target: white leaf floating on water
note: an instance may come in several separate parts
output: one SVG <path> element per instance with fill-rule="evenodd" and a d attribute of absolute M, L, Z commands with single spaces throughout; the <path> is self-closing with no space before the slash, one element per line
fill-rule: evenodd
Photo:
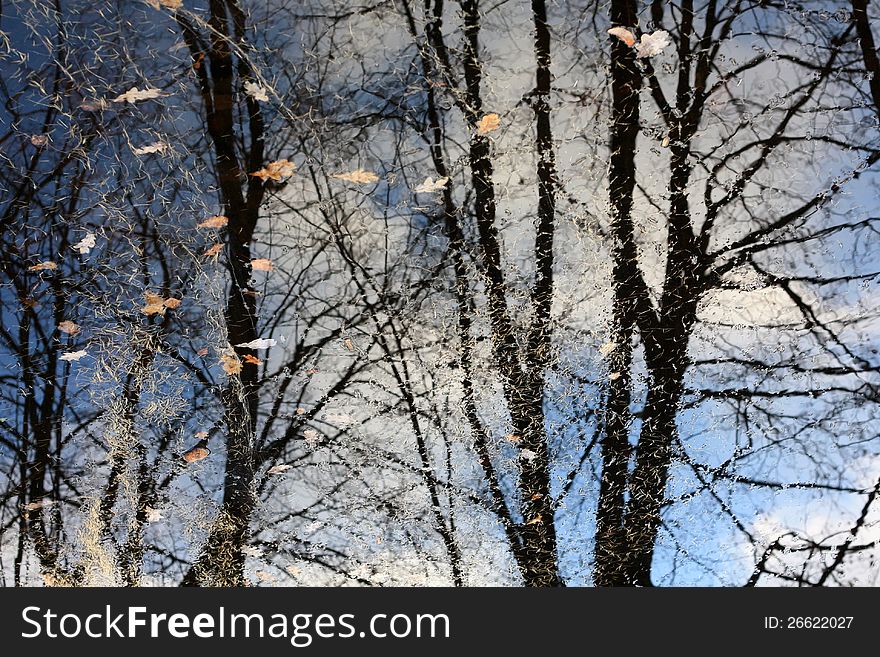
<path fill-rule="evenodd" d="M 282 474 L 291 469 L 293 467 L 288 464 L 280 464 L 272 467 L 266 472 L 270 475 L 275 475 Z"/>
<path fill-rule="evenodd" d="M 433 193 L 444 189 L 449 179 L 448 177 L 442 177 L 435 181 L 429 175 L 419 186 L 414 189 L 414 192 L 419 193 Z"/>
<path fill-rule="evenodd" d="M 112 102 L 120 103 L 121 102 L 127 102 L 133 104 L 139 101 L 155 99 L 169 95 L 156 88 L 151 88 L 140 90 L 135 86 L 126 92 L 114 98 Z"/>
<path fill-rule="evenodd" d="M 146 521 L 149 523 L 153 523 L 158 522 L 164 518 L 160 510 L 149 507 L 145 509 L 146 513 Z"/>
<path fill-rule="evenodd" d="M 332 424 L 338 425 L 339 427 L 344 428 L 351 426 L 355 423 L 355 418 L 348 414 L 342 413 L 327 413 L 325 417 L 326 421 Z"/>
<path fill-rule="evenodd" d="M 311 447 L 315 447 L 320 441 L 320 434 L 315 430 L 311 429 L 307 429 L 303 431 L 303 436 L 306 443 Z"/>
<path fill-rule="evenodd" d="M 645 58 L 654 56 L 660 54 L 666 46 L 668 46 L 671 42 L 669 35 L 666 31 L 661 30 L 648 34 L 643 34 L 639 43 L 636 48 L 637 49 L 636 58 Z"/>
<path fill-rule="evenodd" d="M 528 449 L 522 449 L 520 453 L 520 457 L 528 461 L 534 461 L 537 457 L 537 453 L 532 450 Z"/>
<path fill-rule="evenodd" d="M 132 152 L 137 156 L 155 153 L 160 153 L 164 154 L 168 147 L 168 144 L 158 141 L 151 144 L 138 148 L 134 148 Z"/>
<path fill-rule="evenodd" d="M 87 355 L 87 351 L 83 350 L 78 351 L 65 353 L 58 357 L 60 360 L 65 361 L 72 362 L 77 361 Z"/>
<path fill-rule="evenodd" d="M 266 338 L 259 338 L 250 342 L 237 344 L 236 347 L 248 348 L 257 350 L 262 349 L 267 349 L 277 344 L 276 339 Z"/>
<path fill-rule="evenodd" d="M 78 250 L 80 254 L 88 254 L 91 248 L 94 248 L 96 245 L 96 239 L 95 235 L 91 233 L 87 233 L 87 234 L 82 240 L 77 243 L 73 245 L 73 248 Z"/>
<path fill-rule="evenodd" d="M 616 37 L 622 41 L 628 46 L 633 46 L 636 41 L 635 37 L 631 31 L 622 27 L 615 27 L 608 30 L 608 34 Z"/>
<path fill-rule="evenodd" d="M 599 349 L 600 354 L 604 357 L 606 357 L 610 354 L 615 350 L 617 346 L 617 342 L 610 341 L 600 346 Z"/>
<path fill-rule="evenodd" d="M 268 89 L 257 83 L 250 81 L 244 83 L 244 87 L 246 94 L 253 98 L 255 100 L 262 102 L 269 102 Z"/>

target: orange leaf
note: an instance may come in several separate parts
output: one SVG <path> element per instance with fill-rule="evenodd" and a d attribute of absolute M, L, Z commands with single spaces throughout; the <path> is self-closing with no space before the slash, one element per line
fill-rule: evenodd
<path fill-rule="evenodd" d="M 80 326 L 73 322 L 74 321 L 66 320 L 58 323 L 59 330 L 63 332 L 68 334 L 73 335 L 77 334 L 80 330 Z"/>
<path fill-rule="evenodd" d="M 479 134 L 483 135 L 498 129 L 500 126 L 500 116 L 496 113 L 490 113 L 483 116 L 477 124 L 477 130 Z"/>
<path fill-rule="evenodd" d="M 230 376 L 235 375 L 240 373 L 242 369 L 242 364 L 234 350 L 230 347 L 221 352 L 220 357 L 220 363 L 224 371 Z"/>
<path fill-rule="evenodd" d="M 279 181 L 294 174 L 295 169 L 295 165 L 286 159 L 282 159 L 268 163 L 264 168 L 249 175 L 257 177 L 264 181 L 268 179 Z"/>
<path fill-rule="evenodd" d="M 273 263 L 270 259 L 264 258 L 259 258 L 251 261 L 252 269 L 262 271 L 272 271 L 274 267 Z"/>
<path fill-rule="evenodd" d="M 246 354 L 244 357 L 244 362 L 251 364 L 258 365 L 262 363 L 262 360 L 250 354 Z"/>
<path fill-rule="evenodd" d="M 183 456 L 183 458 L 186 462 L 191 463 L 199 461 L 204 459 L 210 455 L 210 450 L 206 447 L 200 445 L 199 444 L 186 452 Z"/>
<path fill-rule="evenodd" d="M 226 216 L 220 215 L 214 215 L 202 222 L 197 225 L 198 228 L 221 228 L 227 225 L 229 220 Z"/>
<path fill-rule="evenodd" d="M 206 257 L 214 257 L 218 256 L 222 249 L 224 244 L 218 243 L 208 249 L 203 255 Z"/>
<path fill-rule="evenodd" d="M 36 271 L 53 270 L 57 269 L 57 263 L 50 261 L 44 261 L 32 266 L 27 269 L 30 271 Z"/>
<path fill-rule="evenodd" d="M 174 298 L 167 298 L 163 300 L 163 304 L 166 308 L 173 309 L 177 308 L 182 304 L 182 300 Z"/>

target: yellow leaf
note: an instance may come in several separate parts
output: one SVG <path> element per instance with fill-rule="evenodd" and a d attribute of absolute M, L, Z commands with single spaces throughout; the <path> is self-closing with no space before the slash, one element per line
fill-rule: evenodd
<path fill-rule="evenodd" d="M 258 365 L 262 364 L 262 360 L 250 354 L 246 354 L 244 357 L 244 362 L 251 364 Z"/>
<path fill-rule="evenodd" d="M 36 271 L 53 270 L 57 269 L 57 263 L 50 261 L 44 261 L 28 268 L 29 271 Z"/>
<path fill-rule="evenodd" d="M 250 174 L 252 176 L 261 178 L 264 181 L 271 179 L 275 181 L 279 181 L 294 174 L 295 170 L 295 165 L 286 159 L 281 159 L 270 163 L 260 170 Z"/>
<path fill-rule="evenodd" d="M 483 135 L 493 131 L 500 127 L 500 116 L 496 113 L 489 113 L 482 117 L 477 124 L 477 130 L 479 134 Z"/>
<path fill-rule="evenodd" d="M 258 259 L 251 260 L 251 265 L 253 270 L 266 271 L 273 271 L 274 266 L 271 260 L 266 258 L 262 258 Z"/>
<path fill-rule="evenodd" d="M 74 321 L 66 320 L 58 323 L 59 330 L 63 332 L 68 334 L 73 335 L 77 334 L 80 330 L 80 326 L 73 322 Z"/>
<path fill-rule="evenodd" d="M 514 434 L 508 434 L 504 439 L 510 442 L 516 443 L 522 441 L 521 436 Z"/>
<path fill-rule="evenodd" d="M 229 220 L 226 216 L 220 215 L 214 215 L 202 222 L 197 225 L 198 228 L 221 228 L 227 225 Z"/>
<path fill-rule="evenodd" d="M 173 309 L 177 308 L 182 304 L 182 300 L 174 298 L 167 298 L 163 300 L 163 304 L 166 308 Z"/>
<path fill-rule="evenodd" d="M 351 351 L 355 351 L 355 346 L 353 342 L 350 338 L 346 338 L 343 342 L 344 345 L 347 350 Z"/>
<path fill-rule="evenodd" d="M 218 256 L 221 251 L 224 244 L 218 243 L 207 249 L 203 255 L 206 257 L 214 257 Z"/>
<path fill-rule="evenodd" d="M 331 177 L 353 183 L 360 184 L 368 184 L 377 182 L 379 179 L 376 174 L 365 170 L 361 168 L 354 170 L 354 171 L 336 174 L 333 174 Z"/>
<path fill-rule="evenodd" d="M 534 517 L 526 523 L 526 526 L 538 524 L 543 524 L 543 520 L 541 515 L 539 514 Z"/>

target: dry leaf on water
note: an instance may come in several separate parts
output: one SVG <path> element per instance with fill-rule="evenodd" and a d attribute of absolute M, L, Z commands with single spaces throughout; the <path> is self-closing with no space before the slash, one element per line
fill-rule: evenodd
<path fill-rule="evenodd" d="M 496 113 L 489 113 L 482 117 L 477 124 L 477 130 L 479 134 L 484 135 L 494 131 L 500 127 L 500 116 Z"/>
<path fill-rule="evenodd" d="M 270 338 L 259 338 L 250 342 L 237 344 L 236 347 L 255 349 L 267 349 L 277 344 L 277 340 Z"/>
<path fill-rule="evenodd" d="M 49 136 L 44 134 L 38 135 L 31 135 L 30 140 L 31 144 L 37 147 L 44 147 L 48 145 L 49 141 Z"/>
<path fill-rule="evenodd" d="M 208 249 L 207 249 L 203 255 L 206 257 L 214 257 L 218 256 L 221 251 L 224 244 L 218 243 L 212 246 Z"/>
<path fill-rule="evenodd" d="M 87 351 L 83 350 L 79 350 L 81 351 L 70 352 L 62 354 L 59 358 L 62 361 L 74 362 L 79 360 L 87 355 Z"/>
<path fill-rule="evenodd" d="M 520 457 L 528 461 L 534 461 L 537 457 L 537 453 L 532 450 L 528 449 L 522 449 L 520 453 Z"/>
<path fill-rule="evenodd" d="M 135 86 L 113 99 L 113 102 L 126 102 L 134 104 L 139 101 L 155 99 L 169 95 L 156 88 L 151 88 L 140 90 Z"/>
<path fill-rule="evenodd" d="M 72 249 L 73 248 L 79 251 L 80 254 L 88 254 L 92 248 L 94 248 L 96 244 L 96 239 L 95 235 L 91 233 L 87 233 L 85 237 L 80 241 L 73 245 Z"/>
<path fill-rule="evenodd" d="M 258 365 L 262 364 L 262 360 L 250 354 L 246 354 L 244 357 L 244 362 L 251 364 Z"/>
<path fill-rule="evenodd" d="M 448 177 L 442 177 L 435 181 L 429 176 L 417 187 L 413 191 L 417 193 L 433 193 L 444 189 L 449 179 Z"/>
<path fill-rule="evenodd" d="M 179 9 L 182 5 L 182 0 L 146 0 L 153 8 L 159 10 L 162 6 L 173 10 Z"/>
<path fill-rule="evenodd" d="M 617 346 L 617 342 L 610 341 L 600 346 L 599 349 L 600 354 L 604 357 L 606 357 L 610 354 L 615 350 Z"/>
<path fill-rule="evenodd" d="M 343 344 L 348 351 L 355 351 L 355 346 L 353 342 L 350 338 L 346 338 L 343 342 Z"/>
<path fill-rule="evenodd" d="M 265 102 L 269 102 L 268 89 L 257 83 L 250 81 L 244 83 L 245 93 L 249 96 L 258 101 Z"/>
<path fill-rule="evenodd" d="M 360 184 L 368 184 L 377 182 L 379 179 L 376 174 L 365 170 L 361 168 L 354 170 L 354 171 L 336 174 L 333 174 L 331 177 L 353 183 Z"/>
<path fill-rule="evenodd" d="M 146 521 L 149 523 L 154 523 L 159 521 L 163 519 L 161 511 L 150 507 L 145 508 L 146 516 Z"/>
<path fill-rule="evenodd" d="M 158 141 L 151 144 L 138 148 L 132 150 L 133 154 L 140 156 L 141 155 L 156 153 L 164 153 L 168 148 L 168 144 Z"/>
<path fill-rule="evenodd" d="M 274 267 L 273 262 L 270 260 L 272 259 L 262 258 L 251 260 L 252 269 L 262 271 L 272 271 Z"/>
<path fill-rule="evenodd" d="M 654 56 L 660 54 L 666 46 L 668 46 L 671 42 L 669 35 L 666 31 L 661 30 L 648 34 L 643 34 L 637 48 L 636 58 L 645 58 Z"/>
<path fill-rule="evenodd" d="M 292 466 L 288 464 L 281 464 L 271 467 L 266 473 L 270 475 L 282 474 L 292 468 Z"/>
<path fill-rule="evenodd" d="M 172 297 L 166 298 L 150 291 L 144 293 L 146 304 L 141 310 L 145 315 L 164 314 L 166 309 L 177 309 L 183 301 Z"/>
<path fill-rule="evenodd" d="M 521 436 L 520 436 L 516 434 L 508 434 L 504 439 L 510 442 L 517 443 L 521 441 Z"/>
<path fill-rule="evenodd" d="M 614 27 L 608 30 L 608 34 L 616 37 L 628 46 L 633 46 L 636 41 L 634 34 L 628 29 L 621 27 Z"/>
<path fill-rule="evenodd" d="M 537 515 L 534 517 L 526 523 L 526 526 L 538 524 L 543 524 L 543 520 L 541 515 Z"/>
<path fill-rule="evenodd" d="M 57 269 L 57 263 L 50 261 L 44 261 L 32 266 L 27 269 L 30 271 L 38 271 L 53 270 Z"/>
<path fill-rule="evenodd" d="M 75 335 L 81 331 L 81 327 L 72 321 L 68 320 L 63 320 L 65 321 L 59 322 L 58 327 L 61 332 L 71 335 Z"/>
<path fill-rule="evenodd" d="M 284 178 L 292 176 L 295 171 L 295 165 L 287 159 L 282 159 L 268 163 L 264 168 L 249 175 L 258 177 L 265 181 L 269 179 L 276 181 L 280 181 Z"/>
<path fill-rule="evenodd" d="M 205 220 L 197 225 L 197 228 L 221 228 L 227 225 L 229 221 L 227 217 L 222 215 L 214 215 Z"/>
<path fill-rule="evenodd" d="M 210 455 L 210 451 L 207 447 L 205 440 L 202 440 L 195 446 L 183 454 L 183 458 L 186 462 L 191 463 L 199 461 L 204 459 Z"/>
<path fill-rule="evenodd" d="M 220 354 L 220 363 L 224 371 L 229 375 L 235 375 L 240 373 L 242 369 L 242 363 L 238 356 L 231 346 L 223 350 Z"/>

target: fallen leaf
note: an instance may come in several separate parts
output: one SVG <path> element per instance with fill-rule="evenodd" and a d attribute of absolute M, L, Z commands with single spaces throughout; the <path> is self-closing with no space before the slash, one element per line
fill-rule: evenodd
<path fill-rule="evenodd" d="M 496 113 L 489 113 L 482 117 L 477 124 L 477 130 L 479 134 L 484 135 L 496 130 L 500 127 L 500 116 Z"/>
<path fill-rule="evenodd" d="M 277 344 L 277 340 L 270 338 L 259 338 L 250 342 L 237 344 L 236 347 L 255 349 L 267 349 Z"/>
<path fill-rule="evenodd" d="M 532 495 L 530 499 L 533 501 L 539 500 L 543 498 L 543 495 L 539 493 L 536 493 Z"/>
<path fill-rule="evenodd" d="M 200 349 L 196 352 L 198 356 L 203 356 L 208 354 L 209 350 L 207 347 L 205 347 Z"/>
<path fill-rule="evenodd" d="M 71 247 L 78 250 L 80 254 L 88 254 L 92 248 L 94 248 L 96 244 L 96 239 L 95 235 L 91 233 L 87 233 L 85 237 L 81 240 L 75 244 Z"/>
<path fill-rule="evenodd" d="M 251 364 L 258 365 L 262 364 L 262 360 L 250 354 L 246 354 L 244 357 L 244 362 Z"/>
<path fill-rule="evenodd" d="M 178 308 L 181 304 L 182 300 L 174 298 L 165 298 L 151 291 L 145 291 L 144 296 L 147 304 L 141 310 L 145 315 L 164 314 L 165 310 Z"/>
<path fill-rule="evenodd" d="M 537 457 L 537 453 L 532 450 L 528 449 L 522 449 L 520 453 L 520 457 L 528 461 L 534 461 Z"/>
<path fill-rule="evenodd" d="M 61 332 L 71 335 L 75 335 L 81 331 L 81 327 L 72 321 L 68 320 L 63 321 L 59 322 L 58 327 Z"/>
<path fill-rule="evenodd" d="M 227 225 L 229 220 L 226 216 L 220 215 L 215 215 L 210 217 L 201 223 L 197 224 L 197 228 L 221 228 Z"/>
<path fill-rule="evenodd" d="M 534 517 L 526 523 L 526 526 L 537 524 L 543 524 L 543 520 L 541 515 L 539 514 Z"/>
<path fill-rule="evenodd" d="M 353 342 L 350 338 L 346 338 L 343 342 L 343 344 L 347 350 L 351 351 L 355 351 L 355 346 Z"/>
<path fill-rule="evenodd" d="M 645 58 L 654 56 L 660 54 L 666 46 L 668 46 L 671 42 L 669 35 L 666 31 L 661 30 L 648 34 L 643 34 L 637 48 L 636 58 Z"/>
<path fill-rule="evenodd" d="M 86 100 L 79 104 L 79 108 L 85 111 L 98 111 L 104 109 L 106 106 L 106 101 L 103 99 L 99 99 L 95 100 Z"/>
<path fill-rule="evenodd" d="M 295 411 L 296 415 L 303 415 L 307 412 L 306 409 L 302 408 L 303 407 L 298 407 Z"/>
<path fill-rule="evenodd" d="M 266 473 L 270 475 L 282 474 L 292 468 L 292 466 L 288 464 L 281 464 L 271 467 Z"/>
<path fill-rule="evenodd" d="M 610 342 L 605 343 L 599 347 L 599 351 L 602 356 L 606 357 L 614 351 L 617 347 L 617 343 L 612 341 L 608 341 Z"/>
<path fill-rule="evenodd" d="M 48 498 L 42 498 L 42 499 L 31 502 L 25 505 L 24 508 L 29 511 L 32 511 L 51 506 L 57 503 L 56 501 Z"/>
<path fill-rule="evenodd" d="M 663 139 L 661 143 L 661 147 L 666 148 L 669 146 L 670 140 L 670 138 L 667 134 Z"/>
<path fill-rule="evenodd" d="M 137 148 L 132 149 L 133 154 L 140 156 L 141 155 L 156 153 L 164 153 L 168 148 L 168 144 L 158 141 L 152 144 Z"/>
<path fill-rule="evenodd" d="M 170 9 L 175 10 L 182 6 L 182 0 L 146 0 L 153 8 L 158 10 L 163 6 Z"/>
<path fill-rule="evenodd" d="M 608 34 L 616 37 L 628 46 L 632 46 L 636 43 L 636 38 L 630 30 L 622 27 L 614 27 L 608 30 Z"/>
<path fill-rule="evenodd" d="M 262 570 L 258 570 L 254 572 L 256 576 L 260 581 L 268 583 L 273 583 L 277 581 L 277 580 L 272 574 Z"/>
<path fill-rule="evenodd" d="M 303 436 L 306 443 L 311 447 L 315 447 L 320 441 L 320 434 L 315 430 L 311 429 L 307 429 L 303 431 Z"/>
<path fill-rule="evenodd" d="M 44 147 L 48 145 L 49 141 L 49 136 L 44 134 L 38 135 L 31 135 L 30 140 L 31 144 L 37 147 Z"/>
<path fill-rule="evenodd" d="M 260 178 L 264 181 L 271 179 L 275 181 L 280 181 L 284 178 L 292 176 L 295 171 L 295 165 L 286 159 L 282 159 L 268 163 L 264 168 L 249 175 Z"/>
<path fill-rule="evenodd" d="M 205 459 L 210 455 L 210 451 L 202 440 L 201 442 L 183 454 L 183 459 L 188 463 L 193 463 Z"/>
<path fill-rule="evenodd" d="M 432 177 L 429 176 L 417 187 L 413 191 L 417 193 L 433 193 L 442 190 L 448 182 L 449 178 L 445 177 L 440 178 L 435 182 Z"/>
<path fill-rule="evenodd" d="M 257 83 L 250 81 L 244 83 L 244 88 L 247 95 L 258 101 L 265 102 L 269 102 L 268 89 Z"/>
<path fill-rule="evenodd" d="M 146 514 L 146 522 L 151 523 L 157 522 L 163 519 L 161 511 L 150 507 L 145 508 Z"/>
<path fill-rule="evenodd" d="M 218 256 L 221 251 L 224 244 L 218 243 L 207 249 L 203 255 L 206 257 L 214 257 Z"/>
<path fill-rule="evenodd" d="M 355 423 L 355 418 L 349 414 L 341 413 L 328 413 L 324 416 L 327 422 L 337 425 L 342 428 L 346 428 Z"/>
<path fill-rule="evenodd" d="M 608 379 L 612 381 L 616 380 L 621 377 L 621 373 L 619 372 L 613 372 L 609 375 Z"/>
<path fill-rule="evenodd" d="M 264 271 L 272 271 L 274 267 L 273 263 L 271 259 L 263 258 L 251 260 L 251 265 L 253 270 Z"/>
<path fill-rule="evenodd" d="M 360 184 L 368 184 L 377 182 L 379 179 L 376 174 L 360 168 L 353 171 L 344 173 L 334 174 L 331 177 L 353 183 Z"/>
<path fill-rule="evenodd" d="M 135 86 L 126 92 L 114 98 L 112 102 L 127 102 L 133 104 L 139 101 L 155 99 L 169 95 L 156 88 L 151 88 L 140 90 Z"/>
<path fill-rule="evenodd" d="M 230 347 L 229 347 L 220 353 L 220 362 L 223 369 L 228 375 L 235 375 L 240 373 L 243 367 L 241 362 L 234 350 Z"/>
<path fill-rule="evenodd" d="M 505 436 L 505 440 L 515 443 L 519 442 L 522 440 L 520 435 L 515 434 L 507 434 L 509 435 Z"/>
<path fill-rule="evenodd" d="M 58 358 L 63 361 L 73 362 L 79 360 L 87 355 L 87 351 L 83 350 L 71 352 L 64 353 Z"/>
<path fill-rule="evenodd" d="M 57 269 L 57 263 L 50 261 L 44 261 L 32 266 L 27 269 L 30 271 L 36 271 L 53 270 Z"/>

